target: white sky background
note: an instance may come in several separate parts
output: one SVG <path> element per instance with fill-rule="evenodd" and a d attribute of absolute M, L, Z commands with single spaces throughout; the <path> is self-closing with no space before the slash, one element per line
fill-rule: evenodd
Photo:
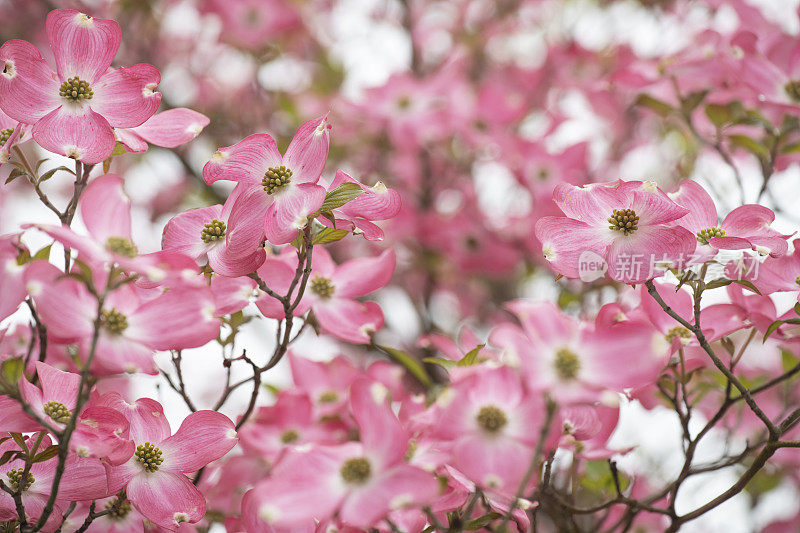
<path fill-rule="evenodd" d="M 327 31 L 333 53 L 346 68 L 345 93 L 355 98 L 367 87 L 381 85 L 392 73 L 406 69 L 410 59 L 407 37 L 392 23 L 376 23 L 369 13 L 384 0 L 340 0 L 333 11 Z M 629 41 L 639 54 L 649 55 L 677 49 L 684 44 L 681 28 L 625 1 L 600 11 L 590 0 L 572 1 L 548 31 L 573 28 L 583 45 L 593 49 L 609 43 L 611 39 Z M 613 442 L 620 447 L 639 445 L 635 451 L 619 461 L 622 469 L 655 469 L 669 479 L 679 471 L 680 430 L 677 421 L 663 408 L 647 413 L 637 405 L 623 407 L 621 422 Z M 758 531 L 767 516 L 790 516 L 796 512 L 800 494 L 786 486 L 767 497 L 752 515 L 744 505 L 747 497 L 741 494 L 698 520 L 686 525 L 682 531 L 744 533 Z M 126 177 L 126 188 L 134 202 L 145 202 L 166 181 L 180 180 L 182 169 L 174 157 L 165 150 L 151 150 Z M 191 394 L 201 408 L 209 406 L 221 383 L 222 371 L 217 347 L 184 351 L 184 373 Z M 53 215 L 36 201 L 32 194 L 0 203 L 0 233 L 12 231 L 25 222 L 55 223 Z M 731 470 L 694 478 L 679 495 L 678 512 L 695 508 L 721 492 L 736 479 L 736 470 Z M 135 381 L 138 395 L 150 395 L 163 403 L 174 432 L 188 412 L 183 403 L 165 384 L 156 389 L 159 378 L 142 376 Z M 580 100 L 562 102 L 579 118 L 564 125 L 551 140 L 553 148 L 587 138 L 597 138 L 597 125 L 584 111 Z M 379 297 L 382 302 L 392 302 L 391 309 L 384 305 L 389 326 L 405 326 L 395 332 L 406 341 L 418 334 L 418 326 L 402 292 L 391 288 Z M 247 347 L 248 355 L 262 362 L 271 351 L 274 332 L 272 320 L 255 320 L 241 332 L 237 348 Z M 487 199 L 486 208 L 510 208 L 508 198 L 517 195 L 516 186 L 501 161 L 476 168 L 476 172 L 496 179 L 496 190 L 507 194 Z M 142 251 L 154 251 L 159 245 L 165 218 L 152 225 L 144 210 L 133 205 L 134 239 Z M 769 17 L 787 24 L 787 29 L 798 32 L 797 0 L 750 0 L 763 8 Z M 172 31 L 217 31 L 213 22 L 206 22 L 197 30 L 197 17 L 179 3 L 164 20 Z M 327 359 L 336 353 L 336 344 L 326 339 L 320 339 L 305 333 L 292 349 L 315 359 Z M 285 64 L 262 66 L 258 76 L 266 86 L 272 78 L 270 69 L 281 68 L 284 82 L 302 87 L 305 82 L 302 66 Z M 780 186 L 789 202 L 796 202 L 800 194 L 800 170 L 793 168 L 773 178 L 773 186 Z M 635 154 L 623 169 L 628 179 L 651 174 L 652 154 Z M 732 178 L 727 168 L 709 156 L 698 163 L 698 174 L 728 176 L 725 191 L 732 191 Z M 540 298 L 556 296 L 548 286 L 550 277 L 543 275 L 522 288 L 523 293 Z M 230 399 L 223 412 L 233 417 L 242 412 L 250 393 L 246 386 Z M 193 143 L 191 155 L 200 165 L 217 149 L 201 137 Z M 721 451 L 721 441 L 712 437 L 698 451 L 697 461 L 713 460 Z M 264 377 L 265 383 L 289 386 L 288 366 L 283 363 Z M 754 201 L 759 175 L 755 165 L 742 167 L 750 201 Z M 246 74 L 254 67 L 246 58 L 226 58 L 230 69 L 225 75 Z M 166 72 L 161 88 L 167 94 L 178 94 L 183 89 L 181 76 Z M 535 56 L 543 46 L 541 38 L 520 41 L 520 50 Z M 50 242 L 41 235 L 30 235 L 26 240 L 33 251 Z M 777 220 L 778 228 L 789 232 L 795 229 L 787 220 Z M 59 186 L 58 177 L 46 186 L 56 197 Z M 161 354 L 158 359 L 163 368 L 170 368 L 168 354 Z M 64 163 L 55 157 L 44 168 L 54 167 Z M 11 320 L 28 320 L 23 310 Z M 732 22 L 722 16 L 716 22 L 723 26 Z M 248 375 L 243 365 L 234 379 Z M 261 395 L 262 404 L 268 400 L 269 392 Z M 83 230 L 79 219 L 73 227 Z M 251 305 L 251 315 L 259 312 Z"/>

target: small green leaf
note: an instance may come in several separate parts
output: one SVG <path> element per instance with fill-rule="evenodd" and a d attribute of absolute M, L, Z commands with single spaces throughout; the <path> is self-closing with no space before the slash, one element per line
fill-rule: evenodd
<path fill-rule="evenodd" d="M 28 451 L 28 448 L 26 440 L 21 433 L 16 432 L 16 433 L 12 432 L 11 435 L 12 438 L 21 450 Z"/>
<path fill-rule="evenodd" d="M 753 283 L 747 280 L 737 279 L 733 279 L 735 280 L 730 280 L 734 283 L 740 284 L 756 294 L 761 295 L 760 291 L 759 291 Z"/>
<path fill-rule="evenodd" d="M 32 461 L 33 463 L 42 462 L 46 461 L 54 457 L 58 454 L 59 449 L 57 445 L 52 445 L 43 451 L 35 455 Z"/>
<path fill-rule="evenodd" d="M 343 184 L 326 194 L 324 201 L 320 209 L 321 212 L 331 211 L 331 210 L 342 206 L 360 195 L 364 190 L 356 183 L 349 182 Z"/>
<path fill-rule="evenodd" d="M 766 160 L 770 158 L 770 153 L 766 146 L 759 142 L 745 135 L 738 134 L 734 135 L 729 135 L 728 138 L 733 145 L 741 147 L 757 156 L 760 159 L 764 159 Z"/>
<path fill-rule="evenodd" d="M 326 244 L 340 240 L 346 236 L 350 231 L 343 229 L 337 229 L 325 227 L 313 236 L 312 244 L 316 245 L 321 244 Z"/>
<path fill-rule="evenodd" d="M 7 383 L 13 387 L 14 387 L 23 375 L 24 369 L 24 360 L 20 357 L 6 359 L 0 366 L 0 372 Z"/>
<path fill-rule="evenodd" d="M 23 175 L 27 175 L 27 172 L 19 168 L 14 168 L 10 173 L 8 178 L 6 179 L 5 184 L 7 184 L 11 182 L 17 178 L 18 177 Z"/>
<path fill-rule="evenodd" d="M 52 244 L 44 247 L 38 251 L 36 253 L 30 260 L 49 260 Z"/>
<path fill-rule="evenodd" d="M 435 364 L 442 367 L 442 368 L 449 369 L 458 365 L 458 362 L 448 359 L 436 357 L 423 358 L 423 362 L 431 364 Z"/>
<path fill-rule="evenodd" d="M 474 519 L 468 521 L 464 523 L 464 529 L 469 531 L 473 531 L 478 530 L 483 528 L 492 522 L 499 519 L 503 517 L 503 515 L 497 512 L 490 512 L 490 513 Z"/>
<path fill-rule="evenodd" d="M 127 151 L 125 147 L 121 142 L 117 141 L 115 145 L 114 149 L 111 154 L 111 157 L 125 154 Z"/>
<path fill-rule="evenodd" d="M 709 91 L 707 90 L 693 92 L 684 97 L 681 103 L 681 110 L 687 115 L 692 113 L 702 102 L 705 98 Z"/>
<path fill-rule="evenodd" d="M 732 284 L 733 280 L 723 278 L 719 278 L 706 283 L 705 288 L 708 289 L 714 289 L 726 286 Z"/>
<path fill-rule="evenodd" d="M 462 367 L 471 366 L 476 364 L 479 362 L 478 357 L 479 353 L 485 346 L 485 344 L 480 344 L 475 348 L 470 351 L 459 361 L 458 360 L 457 366 Z"/>
<path fill-rule="evenodd" d="M 718 127 L 721 127 L 732 122 L 734 118 L 734 116 L 729 106 L 717 104 L 710 104 L 706 106 L 705 111 L 706 115 L 712 123 Z"/>
<path fill-rule="evenodd" d="M 771 335 L 773 333 L 785 322 L 781 320 L 777 320 L 770 324 L 770 325 L 766 331 L 763 338 L 762 342 L 766 342 L 766 341 Z"/>
<path fill-rule="evenodd" d="M 0 456 L 0 466 L 8 462 L 13 459 L 24 459 L 24 454 L 18 450 L 8 450 Z"/>
<path fill-rule="evenodd" d="M 635 101 L 635 105 L 646 107 L 654 111 L 660 116 L 665 117 L 673 112 L 674 110 L 670 105 L 646 94 L 640 94 Z"/>
<path fill-rule="evenodd" d="M 40 184 L 50 179 L 56 172 L 61 171 L 65 171 L 75 174 L 72 170 L 64 166 L 60 166 L 53 169 L 49 170 L 40 176 L 38 183 Z"/>
<path fill-rule="evenodd" d="M 424 386 L 428 389 L 433 383 L 431 378 L 427 373 L 421 362 L 404 351 L 389 347 L 377 345 L 374 346 L 383 351 L 403 366 Z"/>
<path fill-rule="evenodd" d="M 302 232 L 298 232 L 297 236 L 292 240 L 290 244 L 294 247 L 299 250 L 302 246 L 303 242 L 303 236 Z"/>

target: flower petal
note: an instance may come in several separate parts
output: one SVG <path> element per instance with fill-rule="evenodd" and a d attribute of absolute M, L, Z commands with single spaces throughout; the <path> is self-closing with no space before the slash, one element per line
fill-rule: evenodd
<path fill-rule="evenodd" d="M 143 473 L 136 476 L 128 483 L 126 491 L 129 500 L 138 511 L 151 521 L 160 526 L 175 531 L 181 522 L 195 523 L 202 519 L 206 511 L 206 502 L 204 497 L 185 475 L 160 470 L 152 473 Z"/>
<path fill-rule="evenodd" d="M 74 10 L 59 9 L 49 12 L 46 21 L 46 26 L 51 48 L 55 57 L 58 75 L 62 79 L 78 76 L 91 84 L 101 77 L 109 67 L 120 45 L 121 39 L 121 30 L 119 24 L 113 20 L 97 19 Z"/>
<path fill-rule="evenodd" d="M 164 462 L 161 468 L 166 471 L 191 473 L 222 457 L 235 446 L 238 440 L 233 422 L 226 416 L 216 411 L 202 410 L 193 413 L 186 417 L 177 432 L 162 442 L 159 447 L 164 455 Z"/>
<path fill-rule="evenodd" d="M 639 229 L 628 237 L 618 237 L 608 250 L 607 260 L 610 278 L 627 283 L 639 283 L 663 274 L 663 270 L 660 271 L 655 267 L 663 262 L 671 262 L 675 264 L 680 264 L 687 261 L 696 248 L 697 240 L 694 235 L 682 227 L 648 226 Z"/>
<path fill-rule="evenodd" d="M 202 346 L 219 335 L 220 321 L 213 317 L 214 310 L 213 295 L 207 287 L 202 288 L 178 288 L 170 290 L 155 298 L 144 303 L 132 316 L 128 317 L 129 326 L 125 333 L 126 336 L 146 344 L 157 350 L 184 349 Z"/>
<path fill-rule="evenodd" d="M 409 506 L 419 506 L 431 503 L 435 500 L 439 492 L 438 482 L 431 474 L 419 468 L 403 464 L 387 472 L 378 479 L 364 487 L 351 493 L 346 499 L 339 514 L 346 524 L 366 530 L 371 526 L 391 512 Z"/>
<path fill-rule="evenodd" d="M 42 389 L 42 398 L 45 403 L 52 401 L 59 402 L 72 411 L 76 403 L 78 391 L 81 379 L 80 375 L 59 370 L 43 362 L 37 361 L 35 365 Z"/>
<path fill-rule="evenodd" d="M 716 207 L 713 200 L 706 190 L 697 182 L 690 180 L 683 180 L 677 192 L 668 194 L 669 197 L 677 204 L 689 210 L 689 213 L 676 220 L 670 225 L 679 225 L 694 233 L 707 228 L 716 227 L 719 223 Z"/>
<path fill-rule="evenodd" d="M 76 159 L 80 160 L 87 164 L 94 164 L 102 162 L 110 156 L 115 146 L 115 140 L 112 128 L 106 119 L 85 105 L 81 108 L 66 105 L 54 110 L 38 121 L 33 128 L 33 136 L 37 143 L 47 150 Z"/>
<path fill-rule="evenodd" d="M 322 328 L 329 333 L 346 341 L 358 344 L 366 344 L 370 342 L 372 333 L 383 327 L 384 320 L 382 312 L 379 306 L 373 302 L 360 303 L 353 300 L 335 298 L 331 301 L 314 304 L 314 312 Z"/>
<path fill-rule="evenodd" d="M 584 222 L 570 218 L 546 216 L 541 218 L 536 222 L 535 229 L 536 238 L 541 242 L 544 255 L 555 271 L 569 278 L 578 278 L 581 271 L 581 262 L 591 259 L 601 261 L 611 240 L 608 236 L 604 234 L 605 228 L 590 226 Z"/>
<path fill-rule="evenodd" d="M 326 192 L 323 187 L 311 184 L 301 184 L 278 194 L 273 203 L 267 210 L 265 231 L 267 240 L 273 244 L 285 244 L 291 242 L 296 236 L 298 231 L 304 228 L 307 224 L 307 217 L 319 209 L 325 198 Z"/>
<path fill-rule="evenodd" d="M 62 104 L 59 94 L 59 82 L 51 68 L 42 57 L 38 49 L 27 41 L 14 39 L 6 42 L 0 48 L 0 61 L 3 65 L 3 70 L 0 76 L 0 106 L 7 115 L 25 124 L 33 124 Z"/>
<path fill-rule="evenodd" d="M 337 268 L 332 279 L 337 296 L 344 298 L 355 298 L 360 297 L 384 287 L 390 280 L 395 268 L 396 257 L 393 250 L 385 250 L 380 256 L 368 258 L 359 258 L 348 261 Z"/>
<path fill-rule="evenodd" d="M 203 176 L 206 182 L 210 184 L 220 180 L 228 180 L 261 186 L 261 182 L 267 170 L 272 167 L 280 165 L 282 159 L 274 139 L 269 134 L 252 134 L 233 146 L 219 149 L 206 164 L 203 169 Z"/>
<path fill-rule="evenodd" d="M 293 172 L 291 180 L 295 183 L 316 183 L 320 176 L 327 158 L 329 147 L 329 135 L 330 125 L 327 121 L 327 115 L 306 122 L 300 126 L 290 144 L 283 159 L 284 163 Z"/>
<path fill-rule="evenodd" d="M 231 257 L 251 256 L 256 250 L 260 249 L 264 239 L 264 234 L 267 215 L 272 199 L 261 187 L 252 187 L 238 186 L 226 202 L 226 208 L 230 209 L 226 239 L 227 254 Z"/>
<path fill-rule="evenodd" d="M 351 407 L 360 431 L 360 439 L 364 446 L 365 453 L 378 462 L 378 470 L 382 470 L 401 461 L 407 450 L 409 437 L 392 410 L 389 404 L 388 389 L 378 382 L 373 381 L 367 378 L 360 378 L 351 385 L 350 397 Z"/>
<path fill-rule="evenodd" d="M 131 240 L 131 217 L 130 212 L 131 204 L 130 199 L 124 191 L 123 180 L 120 176 L 108 174 L 100 177 L 92 181 L 86 188 L 81 196 L 80 205 L 81 216 L 88 231 L 100 244 L 105 244 L 109 237 L 120 237 Z"/>
<path fill-rule="evenodd" d="M 133 129 L 136 134 L 151 144 L 168 148 L 174 148 L 192 140 L 209 124 L 210 120 L 207 116 L 193 110 L 184 108 L 175 108 L 158 113 L 139 126 Z"/>
<path fill-rule="evenodd" d="M 142 125 L 146 121 L 157 111 L 161 100 L 161 93 L 154 91 L 160 80 L 160 73 L 154 66 L 147 64 L 138 64 L 130 67 L 117 69 L 104 74 L 92 88 L 95 94 L 89 103 L 93 110 L 103 116 L 112 126 L 120 128 L 130 128 Z"/>
<path fill-rule="evenodd" d="M 170 250 L 187 255 L 193 259 L 197 259 L 207 252 L 210 245 L 202 240 L 201 235 L 204 225 L 215 219 L 222 220 L 222 205 L 211 206 L 187 210 L 170 219 L 163 230 L 162 241 L 162 249 Z"/>

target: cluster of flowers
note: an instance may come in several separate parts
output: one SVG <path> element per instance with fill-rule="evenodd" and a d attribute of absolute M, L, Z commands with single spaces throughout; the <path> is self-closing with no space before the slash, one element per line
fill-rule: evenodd
<path fill-rule="evenodd" d="M 74 511 L 73 520 L 83 520 L 97 508 L 109 510 L 102 520 L 92 524 L 93 531 L 107 531 L 125 524 L 129 527 L 141 526 L 143 518 L 153 525 L 173 530 L 181 523 L 199 521 L 205 514 L 207 502 L 187 476 L 228 453 L 238 443 L 234 424 L 226 416 L 214 411 L 197 411 L 186 418 L 174 436 L 160 403 L 147 397 L 129 403 L 117 392 L 99 393 L 95 390 L 87 402 L 78 399 L 82 376 L 58 370 L 45 363 L 36 362 L 36 372 L 41 389 L 21 376 L 18 385 L 20 395 L 31 415 L 27 415 L 17 402 L 2 395 L 2 424 L 5 436 L 0 447 L 4 455 L 4 482 L 10 491 L 19 491 L 22 503 L 29 517 L 37 520 L 48 505 L 52 510 L 42 530 L 53 531 L 61 526 L 62 518 L 70 502 L 82 502 L 81 508 Z M 59 447 L 53 444 L 44 427 L 61 437 L 68 422 L 73 418 L 77 421 L 70 439 L 68 454 L 59 475 Z M 0 518 L 5 521 L 17 520 L 17 509 L 10 493 L 4 492 L 0 496 Z M 55 498 L 49 502 L 55 475 L 61 476 Z"/>
<path fill-rule="evenodd" d="M 800 371 L 799 308 L 779 314 L 770 293 L 800 291 L 800 248 L 773 227 L 774 211 L 760 205 L 739 205 L 720 221 L 714 200 L 698 182 L 685 179 L 668 194 L 650 181 L 614 181 L 629 152 L 652 144 L 650 125 L 681 121 L 681 134 L 733 166 L 732 157 L 757 157 L 766 194 L 771 173 L 796 162 L 798 137 L 795 39 L 739 0 L 729 3 L 741 21 L 734 33 L 705 32 L 660 66 L 619 45 L 611 53 L 588 50 L 571 40 L 553 43 L 537 66 L 502 58 L 504 48 L 530 28 L 504 10 L 468 9 L 466 18 L 433 16 L 426 6 L 410 7 L 405 19 L 414 55 L 411 72 L 394 75 L 359 101 L 335 93 L 282 105 L 312 119 L 302 124 L 282 155 L 273 136 L 257 133 L 214 153 L 198 176 L 208 192 L 217 181 L 234 182 L 232 192 L 220 204 L 183 211 L 165 223 L 161 251 L 141 254 L 133 238 L 130 200 L 125 193 L 123 153 L 183 145 L 211 123 L 205 115 L 182 107 L 158 111 L 160 72 L 151 65 L 111 68 L 122 38 L 118 23 L 70 10 L 54 10 L 45 23 L 56 71 L 32 44 L 14 39 L 0 47 L 0 163 L 28 181 L 62 223 L 29 225 L 0 237 L 0 321 L 28 307 L 32 322 L 0 329 L 0 518 L 12 529 L 27 520 L 43 531 L 201 531 L 216 522 L 238 532 L 500 530 L 512 522 L 524 532 L 538 508 L 549 517 L 603 513 L 587 529 L 613 529 L 623 525 L 659 530 L 683 524 L 674 502 L 684 476 L 665 492 L 645 472 L 618 472 L 612 460 L 629 451 L 609 445 L 624 403 L 635 400 L 647 408 L 670 404 L 684 424 L 688 450 L 703 437 L 688 431 L 692 409 L 732 435 L 751 438 L 777 468 L 794 472 L 798 462 L 785 440 L 796 434 L 798 393 L 779 386 Z M 190 414 L 173 437 L 158 401 L 110 391 L 136 374 L 168 374 L 155 363 L 156 351 L 179 352 L 216 342 L 222 346 L 224 365 L 247 361 L 253 368 L 251 402 L 237 424 L 214 410 Z M 338 340 L 345 355 L 323 364 L 288 351 L 295 386 L 276 392 L 275 404 L 256 409 L 264 366 L 225 354 L 249 304 L 279 325 L 274 363 L 289 350 L 293 317 Z M 311 32 L 328 11 L 309 13 L 282 0 L 204 0 L 199 12 L 219 18 L 223 28 L 214 53 L 233 47 L 264 57 L 265 37 L 281 40 L 289 54 L 309 54 Z M 579 278 L 599 260 L 617 294 L 616 301 L 571 315 L 550 303 L 515 300 L 496 306 L 514 290 L 520 261 L 539 262 L 541 254 L 565 278 Z M 152 57 L 200 63 L 192 103 L 250 131 L 264 97 L 247 82 L 225 91 L 213 90 L 209 49 L 194 42 L 157 43 Z M 425 357 L 426 367 L 410 354 L 375 344 L 375 333 L 385 325 L 382 309 L 361 298 L 389 284 L 400 254 L 411 255 L 397 280 L 417 305 L 425 332 L 405 344 Z M 570 114 L 546 104 L 576 93 L 602 121 L 612 142 L 600 167 L 592 165 L 588 140 L 553 151 L 550 140 Z M 47 178 L 24 155 L 34 145 L 77 160 L 73 198 L 61 213 L 39 187 Z M 346 158 L 329 149 L 332 120 L 346 146 L 359 147 L 346 163 L 373 175 L 391 175 L 393 190 L 379 182 L 371 188 L 339 169 L 329 183 L 322 175 L 327 162 Z M 456 342 L 439 332 L 435 296 L 450 294 L 461 312 L 483 321 L 473 330 L 463 327 Z M 497 173 L 509 177 L 505 199 L 517 196 L 530 204 L 503 217 L 486 201 Z M 33 232 L 44 233 L 67 251 L 63 268 L 50 261 L 50 246 L 33 253 L 23 242 Z M 547 109 L 542 136 L 521 131 L 537 109 Z M 718 252 L 739 251 L 753 265 L 744 274 Z M 355 364 L 365 350 L 380 351 L 397 360 Z M 385 238 L 379 221 L 394 219 L 385 251 L 368 246 Z M 745 452 L 702 467 L 712 471 L 744 461 Z M 700 298 L 710 289 L 728 295 L 700 308 Z M 599 464 L 608 483 L 583 486 Z M 150 207 L 153 213 L 174 212 L 178 200 Z M 337 263 L 324 246 L 352 234 L 336 250 Z M 87 232 L 70 227 L 77 211 Z M 194 411 L 181 380 L 177 391 Z M 519 6 L 525 16 L 538 1 Z M 687 452 L 686 477 L 695 466 Z M 688 17 L 676 6 L 669 16 Z"/>

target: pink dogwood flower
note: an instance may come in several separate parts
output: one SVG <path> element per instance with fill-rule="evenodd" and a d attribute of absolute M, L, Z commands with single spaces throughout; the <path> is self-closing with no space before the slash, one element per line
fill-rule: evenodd
<path fill-rule="evenodd" d="M 82 458 L 70 453 L 60 483 L 54 511 L 47 521 L 44 531 L 55 531 L 61 520 L 62 510 L 68 506 L 70 501 L 91 500 L 105 497 L 109 495 L 105 469 L 97 458 Z M 0 466 L 0 476 L 7 487 L 15 489 L 21 486 L 22 490 L 21 498 L 28 519 L 38 519 L 49 497 L 58 461 L 56 456 L 44 461 L 33 463 L 27 477 L 24 476 L 24 459 L 15 458 Z M 15 504 L 11 495 L 4 491 L 0 491 L 0 521 L 13 521 L 17 519 Z M 8 434 L 6 439 L 0 445 L 0 456 L 9 451 L 22 450 Z M 53 445 L 49 436 L 44 436 L 36 449 L 38 454 Z M 26 439 L 26 446 L 32 448 L 40 435 L 36 434 Z"/>
<path fill-rule="evenodd" d="M 207 287 L 186 286 L 174 288 L 146 300 L 134 286 L 125 285 L 107 295 L 101 315 L 101 324 L 93 370 L 102 375 L 126 372 L 158 373 L 152 357 L 155 350 L 183 349 L 201 346 L 215 338 L 219 334 L 220 321 L 214 317 L 215 307 L 212 294 Z M 28 291 L 35 301 L 41 317 L 54 341 L 64 343 L 78 343 L 82 354 L 87 354 L 97 310 L 97 301 L 83 284 L 74 279 L 66 277 L 53 265 L 44 261 L 36 261 L 27 266 L 26 277 Z"/>
<path fill-rule="evenodd" d="M 553 269 L 570 279 L 580 277 L 581 262 L 588 259 L 605 261 L 611 279 L 627 283 L 639 283 L 660 275 L 655 266 L 659 264 L 673 265 L 685 262 L 696 247 L 696 238 L 684 228 L 671 227 L 667 224 L 682 217 L 689 211 L 674 202 L 651 182 L 617 180 L 613 182 L 592 184 L 580 187 L 560 182 L 554 189 L 553 200 L 567 217 L 542 217 L 535 225 L 536 236 L 542 244 L 545 257 Z"/>
<path fill-rule="evenodd" d="M 387 400 L 388 391 L 381 385 L 362 378 L 353 384 L 351 392 L 351 407 L 360 431 L 360 442 L 351 442 L 336 446 L 314 446 L 306 450 L 290 450 L 273 470 L 269 478 L 261 482 L 245 495 L 242 505 L 243 515 L 248 531 L 262 531 L 272 527 L 311 527 L 317 522 L 324 522 L 337 513 L 340 520 L 346 525 L 366 530 L 391 511 L 432 502 L 438 492 L 438 484 L 432 475 L 417 467 L 407 464 L 404 459 L 408 446 L 409 436 L 393 413 Z"/>
<path fill-rule="evenodd" d="M 690 211 L 685 215 L 669 224 L 681 227 L 695 234 L 703 257 L 712 257 L 719 249 L 734 250 L 748 249 L 775 257 L 785 255 L 788 249 L 787 235 L 783 235 L 770 227 L 775 218 L 774 212 L 769 208 L 755 204 L 742 205 L 731 211 L 720 223 L 714 201 L 701 185 L 691 180 L 683 180 L 678 191 L 668 195 L 674 201 Z"/>
<path fill-rule="evenodd" d="M 241 240 L 230 238 L 227 244 L 244 255 L 250 254 L 259 246 L 264 235 L 272 244 L 284 244 L 292 241 L 299 230 L 307 226 L 307 217 L 319 209 L 325 197 L 326 191 L 318 182 L 328 154 L 330 125 L 325 116 L 304 123 L 298 130 L 285 153 L 282 157 L 275 141 L 269 134 L 254 134 L 232 146 L 219 149 L 203 169 L 203 175 L 207 183 L 211 184 L 219 180 L 230 180 L 239 183 L 233 194 L 237 196 L 230 215 L 230 224 L 232 233 L 242 224 Z"/>
<path fill-rule="evenodd" d="M 7 162 L 10 157 L 11 149 L 20 141 L 23 134 L 22 129 L 22 124 L 18 121 L 11 118 L 0 109 L 0 165 Z"/>
<path fill-rule="evenodd" d="M 539 434 L 544 416 L 544 404 L 542 397 L 526 393 L 519 375 L 509 367 L 485 367 L 459 379 L 437 399 L 438 416 L 431 428 L 431 435 L 452 443 L 450 464 L 462 472 L 478 486 L 506 496 L 513 496 L 518 488 L 530 459 Z"/>
<path fill-rule="evenodd" d="M 0 61 L 4 64 L 0 78 L 0 106 L 10 117 L 32 126 L 33 139 L 45 149 L 92 164 L 105 160 L 113 151 L 115 144 L 113 128 L 133 128 L 145 122 L 158 108 L 162 96 L 155 89 L 161 78 L 158 70 L 150 64 L 138 64 L 127 68 L 109 69 L 121 42 L 121 29 L 115 21 L 95 18 L 74 10 L 58 9 L 48 13 L 46 24 L 47 33 L 56 64 L 55 73 L 33 44 L 18 39 L 7 41 L 0 49 Z"/>
<path fill-rule="evenodd" d="M 230 227 L 231 209 L 236 198 L 229 198 L 224 205 L 217 205 L 189 210 L 172 218 L 164 228 L 161 248 L 187 255 L 201 262 L 207 260 L 208 264 L 215 272 L 224 276 L 235 277 L 249 274 L 262 265 L 266 257 L 265 250 L 261 247 L 254 247 L 249 255 L 239 256 L 232 254 L 228 244 L 229 239 L 236 242 L 238 232 L 242 230 L 242 226 L 235 228 Z"/>
<path fill-rule="evenodd" d="M 196 523 L 206 514 L 206 500 L 186 475 L 195 472 L 209 463 L 222 457 L 236 445 L 237 439 L 233 422 L 223 414 L 213 411 L 198 411 L 191 414 L 184 420 L 177 432 L 173 435 L 160 403 L 147 398 L 139 399 L 133 404 L 124 401 L 117 393 L 106 394 L 100 403 L 116 409 L 123 413 L 130 422 L 130 438 L 136 446 L 133 456 L 123 465 L 107 467 L 109 492 L 114 493 L 125 487 L 128 500 L 137 510 L 154 523 L 168 530 L 175 531 L 181 523 Z"/>
<path fill-rule="evenodd" d="M 354 259 L 337 266 L 325 248 L 315 248 L 312 260 L 312 269 L 306 291 L 294 314 L 299 316 L 312 309 L 320 325 L 324 330 L 341 339 L 353 343 L 362 344 L 370 342 L 370 334 L 383 326 L 383 315 L 378 305 L 373 302 L 362 303 L 355 300 L 384 286 L 390 281 L 395 265 L 395 253 L 391 250 L 386 250 L 379 257 Z M 289 251 L 275 258 L 268 259 L 258 272 L 270 288 L 284 295 L 293 277 L 297 260 L 296 255 Z M 271 318 L 280 318 L 284 316 L 283 305 L 269 295 L 263 295 L 255 302 L 263 314 Z"/>
<path fill-rule="evenodd" d="M 503 360 L 508 364 L 520 367 L 527 384 L 532 390 L 547 391 L 560 403 L 596 400 L 605 388 L 618 391 L 652 382 L 666 363 L 669 344 L 660 333 L 647 321 L 622 320 L 611 325 L 600 322 L 605 313 L 598 314 L 598 323 L 593 327 L 589 324 L 584 324 L 566 315 L 551 303 L 519 300 L 506 305 L 518 318 L 523 328 L 508 323 L 495 326 L 490 335 L 490 343 L 503 350 Z"/>

